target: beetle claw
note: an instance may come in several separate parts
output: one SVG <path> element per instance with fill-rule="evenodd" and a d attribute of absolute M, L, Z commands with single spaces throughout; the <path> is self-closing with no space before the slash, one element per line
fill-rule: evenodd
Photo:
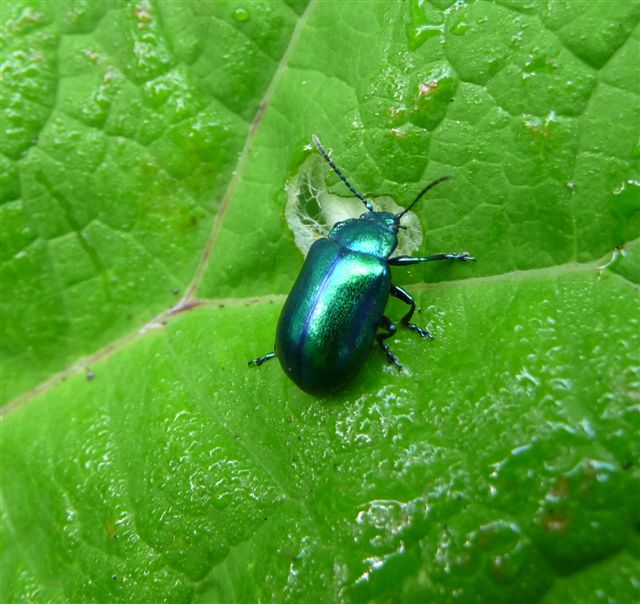
<path fill-rule="evenodd" d="M 435 338 L 428 330 L 420 327 L 414 323 L 407 323 L 407 327 L 412 330 L 418 333 L 422 339 L 429 339 L 431 340 Z"/>

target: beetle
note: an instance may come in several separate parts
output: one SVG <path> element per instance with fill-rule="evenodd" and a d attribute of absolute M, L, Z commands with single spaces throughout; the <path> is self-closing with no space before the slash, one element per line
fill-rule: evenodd
<path fill-rule="evenodd" d="M 407 208 L 397 214 L 374 210 L 372 203 L 357 191 L 335 164 L 317 137 L 313 134 L 313 141 L 322 156 L 355 197 L 363 203 L 367 211 L 359 217 L 337 222 L 326 236 L 315 241 L 309 250 L 300 273 L 287 298 L 278 321 L 274 351 L 249 361 L 249 365 L 259 365 L 277 356 L 285 373 L 303 391 L 317 396 L 341 390 L 362 367 L 375 338 L 383 350 L 389 363 L 402 366 L 385 341 L 396 333 L 397 327 L 384 313 L 389 297 L 394 296 L 408 305 L 409 309 L 399 322 L 423 338 L 432 338 L 431 334 L 411 321 L 416 308 L 415 299 L 404 289 L 391 282 L 390 267 L 442 260 L 475 261 L 468 252 L 442 253 L 424 257 L 400 256 L 391 257 L 398 244 L 397 236 L 402 218 L 430 189 L 452 177 L 444 176 L 431 182 L 421 190 Z"/>

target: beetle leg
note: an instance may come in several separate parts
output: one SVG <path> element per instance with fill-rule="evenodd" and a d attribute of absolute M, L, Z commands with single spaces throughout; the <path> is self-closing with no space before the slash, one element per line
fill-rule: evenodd
<path fill-rule="evenodd" d="M 416 303 L 412 296 L 405 290 L 401 287 L 392 284 L 390 292 L 392 296 L 393 296 L 404 302 L 410 306 L 410 310 L 402 317 L 401 322 L 411 330 L 415 331 L 423 338 L 433 339 L 433 335 L 427 330 L 418 326 L 410 321 L 416 309 Z"/>
<path fill-rule="evenodd" d="M 388 331 L 385 333 L 377 333 L 376 338 L 386 355 L 389 363 L 394 363 L 400 370 L 402 366 L 395 355 L 391 351 L 388 345 L 384 340 L 394 335 L 397 329 L 395 324 L 387 317 L 383 315 L 380 320 L 378 326 Z"/>
<path fill-rule="evenodd" d="M 275 357 L 277 353 L 273 352 L 269 353 L 261 356 L 248 362 L 248 366 L 254 365 L 259 366 L 263 363 Z"/>
<path fill-rule="evenodd" d="M 463 252 L 459 253 L 442 253 L 424 257 L 400 256 L 388 259 L 388 265 L 402 266 L 406 266 L 423 262 L 445 260 L 459 260 L 464 262 L 475 261 L 475 257 L 470 256 L 468 252 Z"/>

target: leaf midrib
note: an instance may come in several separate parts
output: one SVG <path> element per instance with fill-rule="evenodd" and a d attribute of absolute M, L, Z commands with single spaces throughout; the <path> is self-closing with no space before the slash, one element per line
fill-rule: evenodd
<path fill-rule="evenodd" d="M 311 0 L 303 13 L 298 19 L 286 49 L 276 69 L 268 87 L 259 105 L 253 120 L 249 127 L 249 131 L 234 170 L 233 175 L 223 196 L 221 205 L 216 215 L 212 229 L 195 271 L 193 279 L 186 289 L 186 293 L 181 303 L 197 298 L 197 293 L 208 265 L 222 226 L 223 220 L 231 200 L 234 196 L 243 173 L 245 165 L 249 158 L 259 125 L 279 82 L 286 70 L 289 60 L 296 46 L 302 31 L 317 0 Z"/>

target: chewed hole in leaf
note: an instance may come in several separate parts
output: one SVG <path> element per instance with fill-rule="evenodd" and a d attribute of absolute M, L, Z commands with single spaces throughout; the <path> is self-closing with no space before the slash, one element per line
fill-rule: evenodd
<path fill-rule="evenodd" d="M 315 240 L 328 234 L 334 224 L 340 221 L 361 216 L 366 210 L 360 200 L 351 195 L 345 187 L 346 196 L 335 194 L 328 190 L 326 182 L 328 169 L 323 159 L 314 154 L 303 162 L 298 173 L 286 184 L 287 199 L 285 215 L 288 224 L 293 233 L 296 245 L 305 256 Z M 410 255 L 420 248 L 423 240 L 422 228 L 415 213 L 409 212 L 402 218 L 402 226 L 406 228 L 400 230 L 398 237 L 399 241 L 395 255 Z M 368 197 L 372 202 L 375 210 L 397 213 L 405 209 L 388 196 Z"/>

